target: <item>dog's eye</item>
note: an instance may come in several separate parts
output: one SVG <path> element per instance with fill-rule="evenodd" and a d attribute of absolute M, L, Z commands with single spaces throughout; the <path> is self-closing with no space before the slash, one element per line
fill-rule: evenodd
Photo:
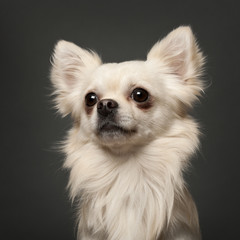
<path fill-rule="evenodd" d="M 147 91 L 141 88 L 138 88 L 134 89 L 131 95 L 131 98 L 137 102 L 144 102 L 148 100 L 149 95 Z"/>
<path fill-rule="evenodd" d="M 91 92 L 92 93 L 88 93 L 85 98 L 85 101 L 86 105 L 90 107 L 95 105 L 97 103 L 98 99 L 97 95 L 96 94 Z"/>

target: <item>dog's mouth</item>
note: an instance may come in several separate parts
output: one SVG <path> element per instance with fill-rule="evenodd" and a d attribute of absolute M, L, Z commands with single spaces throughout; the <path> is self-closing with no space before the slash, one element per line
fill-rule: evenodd
<path fill-rule="evenodd" d="M 123 135 L 131 135 L 135 133 L 136 131 L 135 129 L 131 129 L 131 130 L 125 128 L 114 122 L 110 121 L 106 121 L 106 122 L 99 124 L 97 132 L 98 132 L 98 135 L 103 136 L 109 136 L 115 137 Z"/>

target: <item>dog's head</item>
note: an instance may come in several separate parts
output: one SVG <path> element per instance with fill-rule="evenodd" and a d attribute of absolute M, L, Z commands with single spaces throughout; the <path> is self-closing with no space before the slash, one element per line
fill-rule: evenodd
<path fill-rule="evenodd" d="M 199 50 L 191 30 L 189 27 L 179 27 L 162 40 L 154 45 L 148 54 L 146 61 L 131 61 L 119 63 L 115 63 L 103 64 L 97 54 L 93 52 L 85 50 L 72 43 L 64 41 L 59 41 L 55 48 L 53 58 L 53 65 L 51 75 L 51 80 L 55 88 L 56 104 L 59 111 L 64 115 L 71 114 L 82 137 L 100 144 L 114 148 L 122 146 L 126 146 L 130 147 L 137 144 L 145 143 L 153 138 L 162 134 L 166 131 L 174 119 L 184 117 L 188 108 L 190 107 L 200 94 L 202 90 L 202 83 L 199 79 L 202 69 L 204 59 Z"/>

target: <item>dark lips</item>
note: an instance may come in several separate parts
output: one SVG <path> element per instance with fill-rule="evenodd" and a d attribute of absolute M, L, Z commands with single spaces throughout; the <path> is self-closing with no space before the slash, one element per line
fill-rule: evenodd
<path fill-rule="evenodd" d="M 106 122 L 108 123 L 105 123 L 100 126 L 99 127 L 99 133 L 117 133 L 126 134 L 130 134 L 136 132 L 133 130 L 129 130 L 125 129 L 120 126 L 116 124 L 111 122 Z"/>

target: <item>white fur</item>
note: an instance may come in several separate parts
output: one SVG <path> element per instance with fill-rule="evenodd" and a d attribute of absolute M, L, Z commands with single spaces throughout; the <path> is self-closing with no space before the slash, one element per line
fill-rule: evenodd
<path fill-rule="evenodd" d="M 51 77 L 55 90 L 57 108 L 64 115 L 71 114 L 74 121 L 73 127 L 69 132 L 64 145 L 66 156 L 64 167 L 70 170 L 69 188 L 72 200 L 77 202 L 78 228 L 78 239 L 87 240 L 152 240 L 156 239 L 173 240 L 200 240 L 200 233 L 196 208 L 185 186 L 182 173 L 188 166 L 190 156 L 197 150 L 199 133 L 197 123 L 187 114 L 188 110 L 201 93 L 203 84 L 200 78 L 204 59 L 198 48 L 190 27 L 179 27 L 162 40 L 154 45 L 148 54 L 146 61 L 132 61 L 120 63 L 102 64 L 100 59 L 96 53 L 87 51 L 69 42 L 61 41 L 55 47 Z M 96 106 L 88 114 L 85 104 L 85 95 L 90 92 L 95 92 L 100 99 L 113 99 L 118 102 L 119 108 L 116 117 L 117 123 L 125 129 L 134 132 L 130 135 L 118 134 L 98 136 L 97 132 L 98 116 Z M 137 87 L 144 88 L 150 94 L 151 106 L 142 110 L 131 97 L 131 92 Z"/>

